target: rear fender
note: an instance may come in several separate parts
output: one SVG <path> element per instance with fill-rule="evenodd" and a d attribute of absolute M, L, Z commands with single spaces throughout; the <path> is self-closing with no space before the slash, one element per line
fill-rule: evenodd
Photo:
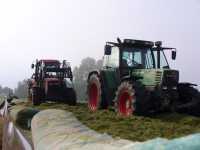
<path fill-rule="evenodd" d="M 95 71 L 90 72 L 88 76 L 87 81 L 88 82 L 91 75 L 94 74 L 95 74 L 99 77 L 100 74 L 98 70 L 93 70 Z"/>
<path fill-rule="evenodd" d="M 200 93 L 197 88 L 196 86 L 197 86 L 196 84 L 188 83 L 179 83 L 178 85 L 178 89 L 179 97 L 180 95 L 181 99 L 185 99 L 185 101 L 191 101 L 190 99 L 193 97 L 200 97 Z"/>
<path fill-rule="evenodd" d="M 128 76 L 124 76 L 122 77 L 120 82 L 129 81 L 131 80 L 131 76 L 129 74 Z"/>
<path fill-rule="evenodd" d="M 177 85 L 179 86 L 192 87 L 197 86 L 197 84 L 195 84 L 187 82 L 182 82 Z"/>

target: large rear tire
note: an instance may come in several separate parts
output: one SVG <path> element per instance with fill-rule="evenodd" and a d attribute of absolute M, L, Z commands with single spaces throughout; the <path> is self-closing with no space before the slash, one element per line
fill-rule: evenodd
<path fill-rule="evenodd" d="M 114 99 L 115 103 L 115 109 L 118 114 L 122 116 L 126 116 L 127 117 L 132 115 L 135 111 L 134 102 L 135 104 L 135 90 L 134 90 L 132 85 L 127 81 L 123 81 L 125 82 L 122 82 L 120 86 L 118 88 L 116 94 L 115 101 Z"/>
<path fill-rule="evenodd" d="M 74 106 L 77 104 L 77 99 L 75 90 L 72 88 L 68 88 L 67 90 L 67 94 L 65 98 L 67 101 L 65 102 L 69 105 Z"/>
<path fill-rule="evenodd" d="M 27 95 L 28 101 L 28 102 L 32 102 L 32 98 L 31 89 L 28 89 L 28 95 L 27 93 L 28 97 Z"/>
<path fill-rule="evenodd" d="M 101 100 L 101 85 L 100 80 L 97 74 L 94 74 L 90 75 L 90 76 L 88 80 L 87 95 L 88 93 L 88 107 L 91 111 L 95 111 L 99 109 L 100 108 Z"/>
<path fill-rule="evenodd" d="M 40 105 L 41 101 L 40 103 L 40 89 L 36 87 L 32 89 L 32 94 L 31 92 L 32 97 L 31 95 L 32 104 L 35 105 Z"/>

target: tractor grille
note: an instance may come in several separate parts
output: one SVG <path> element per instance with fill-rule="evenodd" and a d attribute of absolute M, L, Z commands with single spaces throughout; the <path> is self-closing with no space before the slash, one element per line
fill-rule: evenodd
<path fill-rule="evenodd" d="M 156 74 L 155 79 L 156 85 L 160 84 L 161 80 L 162 72 L 161 71 L 157 71 Z"/>
<path fill-rule="evenodd" d="M 49 81 L 48 84 L 50 86 L 56 85 L 60 85 L 60 82 L 58 81 Z"/>
<path fill-rule="evenodd" d="M 163 86 L 172 87 L 177 86 L 179 78 L 179 72 L 175 70 L 165 70 L 163 76 Z"/>

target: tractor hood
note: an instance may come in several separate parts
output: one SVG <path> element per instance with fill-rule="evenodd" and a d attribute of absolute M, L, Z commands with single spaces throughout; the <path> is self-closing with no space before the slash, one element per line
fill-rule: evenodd
<path fill-rule="evenodd" d="M 60 83 L 60 80 L 57 78 L 45 78 L 45 84 L 54 85 L 56 85 Z"/>
<path fill-rule="evenodd" d="M 169 88 L 177 87 L 179 80 L 179 72 L 177 70 L 173 70 L 167 69 L 169 70 L 163 70 L 162 81 L 162 86 L 165 87 L 171 87 Z"/>
<path fill-rule="evenodd" d="M 157 86 L 165 86 L 169 87 L 176 86 L 178 84 L 179 76 L 179 72 L 177 70 L 165 69 L 135 69 L 134 71 L 133 69 L 132 75 L 137 77 L 141 77 L 142 78 L 138 80 L 142 82 L 143 86 L 144 85 L 147 87 L 151 87 L 153 88 Z"/>
<path fill-rule="evenodd" d="M 49 87 L 55 86 L 59 86 L 61 81 L 59 79 L 55 78 L 45 78 L 44 82 L 45 92 L 47 94 Z"/>

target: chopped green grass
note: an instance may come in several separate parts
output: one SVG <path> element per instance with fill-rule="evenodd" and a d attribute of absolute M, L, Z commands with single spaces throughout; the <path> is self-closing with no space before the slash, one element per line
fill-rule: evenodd
<path fill-rule="evenodd" d="M 191 134 L 200 132 L 200 118 L 195 117 L 183 114 L 171 113 L 160 114 L 152 117 L 137 116 L 133 116 L 129 118 L 119 117 L 114 111 L 104 110 L 100 110 L 93 113 L 86 108 L 88 107 L 84 104 L 79 104 L 76 106 L 70 106 L 62 104 L 52 103 L 46 103 L 36 107 L 41 110 L 46 109 L 56 108 L 57 109 L 61 109 L 73 112 L 74 115 L 84 124 L 90 128 L 95 130 L 101 133 L 108 133 L 114 137 L 118 137 L 135 141 L 143 141 L 151 139 L 158 137 L 161 137 L 170 139 L 180 137 Z"/>

